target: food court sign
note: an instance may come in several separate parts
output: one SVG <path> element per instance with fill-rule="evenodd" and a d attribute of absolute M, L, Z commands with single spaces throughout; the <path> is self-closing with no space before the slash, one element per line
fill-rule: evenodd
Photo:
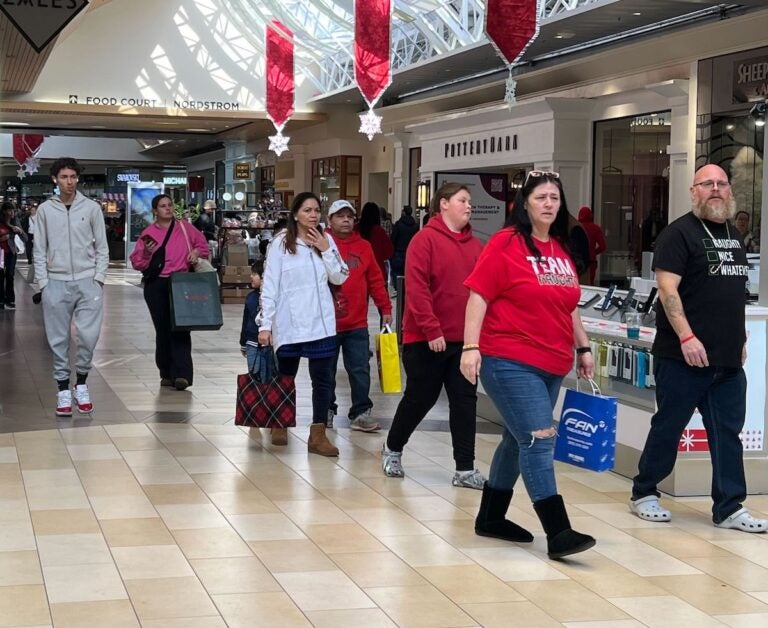
<path fill-rule="evenodd" d="M 0 0 L 0 9 L 36 52 L 40 53 L 66 26 L 73 19 L 88 5 L 88 0 Z"/>

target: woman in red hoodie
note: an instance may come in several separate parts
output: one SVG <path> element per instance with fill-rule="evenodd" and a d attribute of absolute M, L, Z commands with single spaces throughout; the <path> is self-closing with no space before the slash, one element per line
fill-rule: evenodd
<path fill-rule="evenodd" d="M 456 468 L 452 485 L 482 490 L 484 481 L 482 474 L 474 468 L 474 454 L 476 419 L 476 386 L 468 382 L 459 371 L 463 344 L 464 311 L 470 293 L 463 283 L 472 270 L 482 250 L 482 244 L 472 233 L 470 224 L 471 198 L 467 187 L 457 183 L 445 183 L 436 193 L 432 201 L 431 213 L 435 214 L 426 226 L 413 237 L 409 247 L 405 267 L 406 298 L 403 325 L 403 362 L 407 378 L 406 390 L 397 410 L 382 452 L 382 468 L 387 477 L 404 477 L 401 458 L 404 447 L 414 430 L 436 402 L 444 385 L 449 401 L 449 418 Z"/>
<path fill-rule="evenodd" d="M 600 226 L 594 223 L 591 209 L 587 206 L 582 206 L 579 211 L 578 219 L 587 235 L 589 246 L 589 279 L 590 285 L 595 285 L 595 280 L 597 265 L 597 256 L 606 250 L 607 246 L 603 232 Z"/>
<path fill-rule="evenodd" d="M 394 248 L 388 235 L 381 225 L 381 221 L 380 210 L 377 204 L 372 202 L 368 202 L 363 205 L 359 223 L 357 229 L 362 237 L 370 243 L 377 263 L 382 273 L 383 280 L 386 286 L 387 280 L 386 262 L 393 256 Z"/>

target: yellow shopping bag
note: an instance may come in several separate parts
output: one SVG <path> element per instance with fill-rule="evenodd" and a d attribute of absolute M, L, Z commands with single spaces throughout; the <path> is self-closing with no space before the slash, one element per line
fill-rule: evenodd
<path fill-rule="evenodd" d="M 396 334 L 392 332 L 389 326 L 385 326 L 380 334 L 376 335 L 376 349 L 379 377 L 381 389 L 383 393 L 400 393 L 402 390 L 400 366 L 397 338 Z"/>

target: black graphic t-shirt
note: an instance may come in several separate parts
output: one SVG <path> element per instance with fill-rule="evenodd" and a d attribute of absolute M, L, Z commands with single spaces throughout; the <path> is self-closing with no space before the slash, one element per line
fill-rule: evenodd
<path fill-rule="evenodd" d="M 671 272 L 682 277 L 678 290 L 686 317 L 695 335 L 703 344 L 707 352 L 709 364 L 713 366 L 740 367 L 742 349 L 745 342 L 745 312 L 748 265 L 741 235 L 732 223 L 717 223 L 699 219 L 691 212 L 669 224 L 658 236 L 652 269 Z M 679 339 L 660 304 L 657 314 L 657 332 L 652 351 L 656 356 L 683 360 Z"/>

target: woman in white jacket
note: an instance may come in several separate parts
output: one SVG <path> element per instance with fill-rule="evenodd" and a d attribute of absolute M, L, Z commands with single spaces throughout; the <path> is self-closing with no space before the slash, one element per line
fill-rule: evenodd
<path fill-rule="evenodd" d="M 329 442 L 325 433 L 325 423 L 331 395 L 332 365 L 336 349 L 336 326 L 333 300 L 329 284 L 340 285 L 348 278 L 349 271 L 332 238 L 323 232 L 319 224 L 321 215 L 319 199 L 313 193 L 303 192 L 295 197 L 286 229 L 273 239 L 267 252 L 261 296 L 262 315 L 259 326 L 259 344 L 275 346 L 279 372 L 285 375 L 296 376 L 301 357 L 308 357 L 312 391 L 313 418 L 308 445 L 309 452 L 327 456 L 338 456 L 338 449 Z M 283 428 L 272 428 L 272 445 L 287 445 L 287 430 Z"/>

